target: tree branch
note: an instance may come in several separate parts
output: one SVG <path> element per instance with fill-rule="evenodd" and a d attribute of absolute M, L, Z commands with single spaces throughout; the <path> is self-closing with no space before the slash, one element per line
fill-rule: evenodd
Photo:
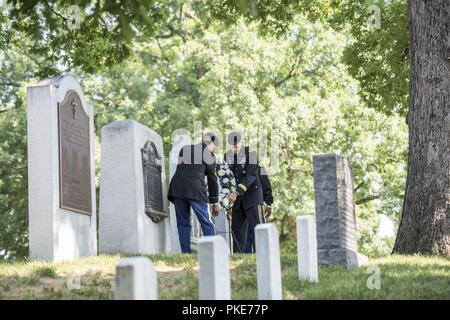
<path fill-rule="evenodd" d="M 371 201 L 381 198 L 381 195 L 375 195 L 367 197 L 358 200 L 354 203 L 357 205 L 359 205 L 364 204 Z"/>
<path fill-rule="evenodd" d="M 156 39 L 166 39 L 174 37 L 176 34 L 172 31 L 166 34 L 160 34 L 155 36 Z"/>
<path fill-rule="evenodd" d="M 301 61 L 300 54 L 298 54 L 295 58 L 294 62 L 291 66 L 291 67 L 287 75 L 283 78 L 279 80 L 275 80 L 274 83 L 274 87 L 277 88 L 290 79 L 298 75 L 297 70 L 299 66 Z"/>
<path fill-rule="evenodd" d="M 356 188 L 354 188 L 354 193 L 356 193 L 359 189 L 365 185 L 365 183 L 363 180 L 361 183 L 356 186 Z"/>
<path fill-rule="evenodd" d="M 17 87 L 21 87 L 21 84 L 20 83 L 8 82 L 0 82 L 0 86 L 10 86 Z"/>
<path fill-rule="evenodd" d="M 68 18 L 61 15 L 61 14 L 54 10 L 52 6 L 50 6 L 46 1 L 46 5 L 49 10 L 53 13 L 59 17 L 65 21 L 63 22 L 67 22 L 68 19 L 66 19 Z"/>
<path fill-rule="evenodd" d="M 178 17 L 177 15 L 169 21 L 168 20 L 167 28 L 171 32 L 164 34 L 160 34 L 155 36 L 156 39 L 166 39 L 171 38 L 175 36 L 179 36 L 186 44 L 187 40 L 187 35 L 186 37 L 187 32 L 184 30 L 182 25 L 183 23 L 183 18 L 184 14 L 183 7 L 184 4 L 181 4 L 179 10 Z M 178 22 L 179 26 L 180 27 L 176 28 L 172 24 Z"/>
<path fill-rule="evenodd" d="M 158 38 L 155 39 L 160 50 L 161 54 L 161 58 L 165 61 L 166 61 L 167 64 L 170 64 L 170 60 L 165 56 L 164 55 L 163 48 Z"/>
<path fill-rule="evenodd" d="M 18 106 L 14 106 L 14 107 L 6 109 L 4 109 L 0 110 L 0 114 L 5 113 L 7 112 L 18 108 Z"/>

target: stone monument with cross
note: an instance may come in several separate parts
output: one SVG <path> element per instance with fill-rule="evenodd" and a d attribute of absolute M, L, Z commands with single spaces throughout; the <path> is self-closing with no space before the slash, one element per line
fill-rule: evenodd
<path fill-rule="evenodd" d="M 71 75 L 47 79 L 27 88 L 28 136 L 28 178 L 30 259 L 56 261 L 71 260 L 86 256 L 97 255 L 97 236 L 94 152 L 95 148 L 94 121 L 93 107 L 86 100 L 78 82 Z"/>

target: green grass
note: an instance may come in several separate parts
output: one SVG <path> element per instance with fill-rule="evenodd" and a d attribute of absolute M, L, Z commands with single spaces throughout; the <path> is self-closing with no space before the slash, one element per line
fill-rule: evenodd
<path fill-rule="evenodd" d="M 43 265 L 41 266 L 37 266 L 33 271 L 32 275 L 37 277 L 40 278 L 45 277 L 50 278 L 54 278 L 57 276 L 56 273 L 55 267 L 51 265 Z"/>
<path fill-rule="evenodd" d="M 295 254 L 284 253 L 282 257 L 283 289 L 283 299 L 450 299 L 450 258 L 417 256 L 393 256 L 370 260 L 370 266 L 378 266 L 380 273 L 380 289 L 368 289 L 367 282 L 371 275 L 366 267 L 349 270 L 338 267 L 321 266 L 319 272 L 319 284 L 314 284 L 299 280 L 297 274 L 297 264 Z M 120 256 L 98 256 L 65 263 L 23 262 L 0 263 L 0 299 L 113 299 L 113 282 L 116 264 L 119 260 Z M 198 299 L 198 272 L 197 257 L 193 255 L 176 255 L 159 254 L 149 256 L 158 271 L 159 299 Z M 232 299 L 257 299 L 257 290 L 255 255 L 231 255 L 230 260 Z"/>

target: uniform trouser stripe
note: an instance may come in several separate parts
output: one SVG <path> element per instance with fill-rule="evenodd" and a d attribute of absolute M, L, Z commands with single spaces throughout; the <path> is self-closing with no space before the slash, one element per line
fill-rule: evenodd
<path fill-rule="evenodd" d="M 259 219 L 260 223 L 266 223 L 266 219 L 264 213 L 264 206 L 262 205 L 258 205 L 258 211 Z"/>

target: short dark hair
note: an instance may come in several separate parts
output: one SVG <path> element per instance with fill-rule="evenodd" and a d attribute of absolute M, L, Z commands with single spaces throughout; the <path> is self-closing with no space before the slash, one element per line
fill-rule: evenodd
<path fill-rule="evenodd" d="M 202 139 L 202 141 L 206 144 L 210 144 L 208 143 L 213 142 L 216 146 L 218 142 L 218 140 L 215 134 L 210 132 L 206 132 L 208 133 L 205 133 Z"/>

